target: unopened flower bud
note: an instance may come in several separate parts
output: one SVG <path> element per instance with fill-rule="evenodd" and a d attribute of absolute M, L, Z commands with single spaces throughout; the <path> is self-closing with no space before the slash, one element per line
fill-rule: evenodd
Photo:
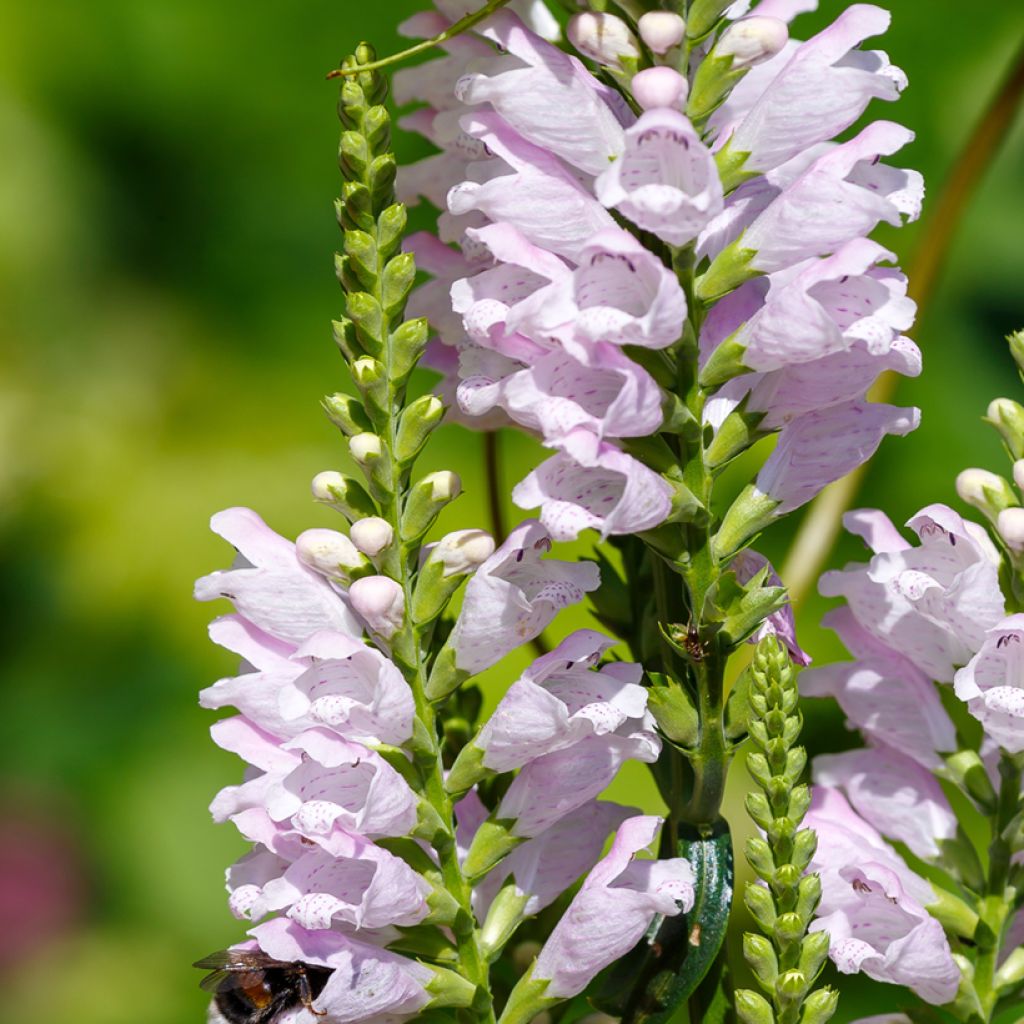
<path fill-rule="evenodd" d="M 1014 482 L 1019 490 L 1024 494 L 1024 459 L 1019 459 L 1014 462 L 1013 469 L 1013 474 Z"/>
<path fill-rule="evenodd" d="M 719 39 L 714 49 L 715 56 L 733 56 L 732 70 L 749 68 L 766 61 L 781 51 L 788 41 L 788 28 L 785 22 L 776 18 L 755 15 L 735 22 L 726 29 Z"/>
<path fill-rule="evenodd" d="M 631 90 L 635 99 L 643 109 L 667 108 L 681 110 L 687 99 L 689 86 L 686 78 L 677 71 L 668 67 L 653 67 L 641 71 L 632 78 Z"/>
<path fill-rule="evenodd" d="M 640 37 L 653 53 L 662 55 L 681 43 L 686 34 L 686 23 L 680 15 L 666 11 L 650 11 L 641 16 L 638 23 Z"/>
<path fill-rule="evenodd" d="M 385 373 L 383 365 L 377 360 L 371 356 L 363 356 L 353 361 L 351 365 L 351 372 L 354 379 L 360 388 L 366 389 L 384 379 Z"/>
<path fill-rule="evenodd" d="M 356 435 L 349 440 L 349 447 L 350 453 L 355 461 L 362 465 L 379 458 L 382 452 L 382 443 L 380 437 L 373 433 L 365 432 Z"/>
<path fill-rule="evenodd" d="M 434 523 L 441 510 L 461 493 L 461 479 L 452 471 L 438 471 L 421 478 L 412 488 L 406 501 L 401 524 L 401 536 L 404 541 L 413 541 L 421 538 Z"/>
<path fill-rule="evenodd" d="M 625 21 L 613 14 L 588 12 L 575 15 L 568 21 L 567 34 L 570 42 L 579 52 L 601 64 L 609 66 L 618 65 L 623 58 L 635 58 L 639 56 L 636 40 Z"/>
<path fill-rule="evenodd" d="M 443 578 L 471 573 L 495 551 L 495 542 L 492 536 L 483 530 L 475 529 L 467 529 L 447 534 L 436 544 L 431 546 L 428 558 L 429 562 L 441 562 L 444 566 Z"/>
<path fill-rule="evenodd" d="M 317 528 L 305 531 L 296 539 L 296 555 L 303 564 L 327 577 L 347 581 L 351 579 L 353 574 L 368 569 L 369 563 L 349 537 L 337 531 Z"/>
<path fill-rule="evenodd" d="M 390 546 L 393 540 L 394 533 L 390 524 L 380 517 L 372 516 L 359 520 L 351 525 L 350 536 L 353 544 L 363 554 L 372 558 Z"/>
<path fill-rule="evenodd" d="M 802 1024 L 826 1024 L 835 1013 L 839 997 L 838 989 L 824 988 L 810 993 L 803 1004 L 800 1020 Z"/>
<path fill-rule="evenodd" d="M 338 393 L 324 398 L 321 403 L 331 421 L 348 437 L 370 429 L 371 424 L 364 410 L 361 402 L 349 395 Z"/>
<path fill-rule="evenodd" d="M 349 591 L 349 598 L 352 608 L 366 623 L 370 630 L 388 640 L 404 623 L 404 594 L 402 588 L 396 581 L 384 576 L 368 576 L 354 582 Z"/>
<path fill-rule="evenodd" d="M 311 488 L 314 500 L 333 507 L 351 521 L 375 514 L 377 510 L 374 502 L 358 482 L 336 471 L 323 471 L 313 479 Z"/>
<path fill-rule="evenodd" d="M 443 419 L 445 408 L 443 403 L 436 395 L 428 394 L 421 397 L 408 406 L 401 415 L 395 447 L 395 456 L 400 463 L 410 462 L 419 454 L 431 433 Z"/>
<path fill-rule="evenodd" d="M 1018 554 L 1024 552 L 1024 508 L 1017 507 L 1005 509 L 998 514 L 996 525 L 998 533 L 1011 551 Z"/>
<path fill-rule="evenodd" d="M 1006 446 L 1015 460 L 1024 458 L 1024 407 L 1009 398 L 998 398 L 991 402 L 987 411 L 987 419 L 999 432 Z"/>
<path fill-rule="evenodd" d="M 1018 499 L 1009 483 L 1000 476 L 982 469 L 970 468 L 961 472 L 956 479 L 956 490 L 961 500 L 986 514 L 990 519 L 994 519 L 1003 510 L 1019 504 Z"/>
<path fill-rule="evenodd" d="M 1007 336 L 1007 340 L 1011 354 L 1021 374 L 1024 375 L 1024 330 L 1018 330 Z"/>
<path fill-rule="evenodd" d="M 748 989 L 740 989 L 735 992 L 735 1001 L 737 1013 L 743 1024 L 775 1024 L 775 1018 L 770 1004 L 760 995 Z"/>

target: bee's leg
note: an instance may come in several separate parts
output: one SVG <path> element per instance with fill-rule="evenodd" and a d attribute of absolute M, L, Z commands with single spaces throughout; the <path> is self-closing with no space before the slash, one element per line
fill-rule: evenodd
<path fill-rule="evenodd" d="M 299 976 L 299 995 L 300 1001 L 304 1008 L 316 1016 L 327 1016 L 327 1011 L 318 1011 L 313 1005 L 313 999 L 308 977 L 305 971 L 302 971 Z"/>

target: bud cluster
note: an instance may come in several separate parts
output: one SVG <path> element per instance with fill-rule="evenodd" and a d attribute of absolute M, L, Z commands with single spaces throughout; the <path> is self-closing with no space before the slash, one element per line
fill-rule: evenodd
<path fill-rule="evenodd" d="M 809 788 L 801 780 L 806 767 L 806 751 L 797 743 L 802 727 L 795 671 L 784 648 L 774 636 L 759 642 L 748 676 L 749 732 L 755 751 L 747 755 L 747 770 L 762 791 L 747 795 L 747 811 L 764 834 L 747 841 L 747 858 L 759 881 L 746 886 L 745 903 L 764 935 L 747 934 L 744 938 L 744 955 L 767 998 L 749 990 L 737 993 L 737 1011 L 744 1024 L 823 1024 L 833 1015 L 839 994 L 828 988 L 813 991 L 814 984 L 829 955 L 829 936 L 823 932 L 807 933 L 822 895 L 819 875 L 806 872 L 817 848 L 814 830 L 800 827 L 810 804 Z"/>

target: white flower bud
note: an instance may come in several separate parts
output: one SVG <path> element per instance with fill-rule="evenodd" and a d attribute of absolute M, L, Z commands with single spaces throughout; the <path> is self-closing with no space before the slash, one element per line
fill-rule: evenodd
<path fill-rule="evenodd" d="M 622 58 L 635 58 L 639 56 L 637 42 L 625 21 L 612 14 L 587 12 L 573 15 L 568 24 L 567 33 L 570 42 L 580 53 L 604 65 L 613 66 L 619 63 Z"/>
<path fill-rule="evenodd" d="M 1018 489 L 1024 492 L 1024 459 L 1021 459 L 1014 462 L 1013 469 L 1013 479 Z"/>
<path fill-rule="evenodd" d="M 775 18 L 755 15 L 736 21 L 724 31 L 714 49 L 715 56 L 733 55 L 732 69 L 750 68 L 771 58 L 781 51 L 788 41 L 788 28 L 785 22 Z"/>
<path fill-rule="evenodd" d="M 369 576 L 355 581 L 349 589 L 349 600 L 353 609 L 364 621 L 371 631 L 387 640 L 403 625 L 405 606 L 403 590 L 397 582 L 385 576 Z"/>
<path fill-rule="evenodd" d="M 329 503 L 333 500 L 333 491 L 344 487 L 347 481 L 343 474 L 336 471 L 323 471 L 315 476 L 311 485 L 312 494 L 315 500 L 322 502 Z"/>
<path fill-rule="evenodd" d="M 1016 504 L 1016 499 L 1008 483 L 1001 477 L 984 469 L 970 468 L 961 472 L 956 479 L 956 488 L 958 496 L 966 503 L 981 510 L 993 509 L 997 512 L 1010 505 Z"/>
<path fill-rule="evenodd" d="M 296 539 L 296 554 L 299 560 L 308 567 L 326 576 L 334 578 L 345 578 L 350 570 L 367 567 L 367 561 L 349 538 L 338 531 L 317 528 L 305 531 Z"/>
<path fill-rule="evenodd" d="M 393 529 L 387 521 L 379 517 L 367 517 L 352 524 L 350 531 L 350 537 L 355 547 L 364 554 L 372 558 L 376 556 L 391 545 L 394 535 Z"/>
<path fill-rule="evenodd" d="M 457 473 L 450 471 L 439 471 L 426 475 L 421 482 L 428 482 L 431 486 L 431 499 L 436 502 L 445 502 L 455 500 L 461 493 L 461 479 Z"/>
<path fill-rule="evenodd" d="M 681 43 L 686 34 L 686 23 L 680 15 L 665 11 L 650 11 L 641 16 L 638 23 L 638 28 L 642 41 L 656 54 L 662 55 Z"/>
<path fill-rule="evenodd" d="M 349 447 L 350 453 L 356 462 L 362 464 L 380 457 L 382 450 L 382 443 L 380 437 L 373 433 L 365 432 L 353 436 L 349 441 Z"/>
<path fill-rule="evenodd" d="M 686 78 L 674 69 L 667 67 L 653 67 L 641 71 L 633 77 L 630 88 L 638 104 L 645 110 L 664 108 L 681 110 L 688 96 L 689 86 Z"/>
<path fill-rule="evenodd" d="M 997 520 L 997 530 L 1009 549 L 1015 553 L 1024 552 L 1024 508 L 1016 507 L 1005 509 L 999 513 Z"/>
<path fill-rule="evenodd" d="M 456 575 L 464 575 L 474 571 L 495 551 L 495 542 L 492 536 L 483 530 L 475 529 L 467 529 L 449 533 L 430 548 L 429 560 L 433 562 L 441 561 L 446 566 L 443 574 L 445 578 Z"/>

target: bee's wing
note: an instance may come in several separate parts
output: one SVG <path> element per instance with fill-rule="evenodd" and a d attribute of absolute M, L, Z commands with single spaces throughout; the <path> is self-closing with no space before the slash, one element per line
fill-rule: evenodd
<path fill-rule="evenodd" d="M 279 968 L 286 966 L 283 962 L 276 960 L 258 949 L 235 949 L 220 950 L 194 962 L 193 966 L 197 968 L 215 971 L 240 971 Z"/>
<path fill-rule="evenodd" d="M 214 995 L 220 992 L 225 987 L 231 987 L 230 984 L 225 985 L 225 982 L 232 978 L 232 972 L 224 970 L 216 970 L 204 977 L 200 983 L 200 988 Z"/>

